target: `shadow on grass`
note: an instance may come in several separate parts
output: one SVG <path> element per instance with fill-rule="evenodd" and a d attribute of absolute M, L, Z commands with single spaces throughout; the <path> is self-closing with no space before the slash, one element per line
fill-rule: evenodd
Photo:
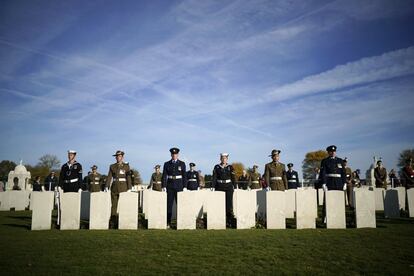
<path fill-rule="evenodd" d="M 8 226 L 16 228 L 20 228 L 28 230 L 31 230 L 31 226 L 19 224 L 5 223 L 7 224 L 3 224 L 1 225 Z"/>

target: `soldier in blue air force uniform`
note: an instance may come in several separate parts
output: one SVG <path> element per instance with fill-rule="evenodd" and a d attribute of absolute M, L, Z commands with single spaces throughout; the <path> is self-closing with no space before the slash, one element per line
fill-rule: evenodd
<path fill-rule="evenodd" d="M 198 190 L 199 188 L 199 174 L 195 169 L 195 163 L 190 163 L 190 169 L 187 173 L 187 189 L 190 190 Z"/>
<path fill-rule="evenodd" d="M 336 157 L 336 151 L 337 147 L 334 145 L 327 147 L 327 150 L 329 156 L 321 161 L 320 173 L 319 178 L 321 180 L 324 190 L 346 190 L 346 178 L 345 165 L 343 159 Z"/>
<path fill-rule="evenodd" d="M 293 168 L 293 164 L 292 163 L 288 163 L 290 164 L 287 164 L 288 169 L 286 173 L 287 180 L 288 184 L 288 189 L 296 189 L 300 186 L 299 183 L 299 179 L 298 174 L 295 170 L 291 169 Z"/>
<path fill-rule="evenodd" d="M 172 210 L 174 199 L 177 203 L 177 192 L 185 191 L 187 190 L 186 167 L 185 163 L 178 159 L 179 151 L 181 151 L 177 148 L 170 148 L 171 160 L 164 163 L 163 169 L 162 180 L 162 189 L 167 192 L 167 224 L 170 228 L 172 214 Z"/>

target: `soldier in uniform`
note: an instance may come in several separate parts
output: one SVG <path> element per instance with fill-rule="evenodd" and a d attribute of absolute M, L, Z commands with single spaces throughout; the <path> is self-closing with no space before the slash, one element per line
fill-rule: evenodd
<path fill-rule="evenodd" d="M 283 163 L 279 162 L 280 156 L 279 157 L 281 150 L 277 150 L 273 149 L 270 156 L 272 158 L 272 162 L 266 164 L 265 169 L 265 179 L 269 190 L 278 190 L 283 191 L 288 188 L 286 174 L 285 166 Z"/>
<path fill-rule="evenodd" d="M 345 169 L 346 183 L 347 185 L 346 194 L 348 202 L 348 206 L 352 208 L 353 204 L 353 187 L 354 189 L 353 182 L 353 177 L 352 170 L 349 166 L 348 168 L 348 159 L 349 158 L 345 157 L 344 162 Z"/>
<path fill-rule="evenodd" d="M 190 190 L 198 190 L 199 188 L 199 174 L 195 169 L 195 163 L 190 163 L 190 169 L 187 173 L 186 178 L 187 176 L 187 189 Z"/>
<path fill-rule="evenodd" d="M 163 167 L 162 182 L 162 189 L 167 192 L 167 227 L 170 228 L 172 213 L 172 209 L 174 201 L 178 202 L 177 201 L 177 193 L 187 189 L 186 187 L 187 183 L 186 176 L 186 166 L 184 162 L 178 159 L 180 149 L 174 147 L 170 149 L 171 156 L 171 160 L 165 162 Z"/>
<path fill-rule="evenodd" d="M 54 171 L 53 171 L 46 177 L 45 181 L 45 185 L 44 187 L 46 191 L 54 191 L 58 184 L 58 180 L 56 176 Z"/>
<path fill-rule="evenodd" d="M 79 192 L 81 189 L 83 179 L 82 176 L 82 165 L 75 160 L 76 155 L 76 151 L 72 150 L 68 150 L 68 162 L 62 165 L 59 179 L 59 185 L 65 193 L 68 192 Z"/>
<path fill-rule="evenodd" d="M 294 164 L 290 163 L 288 165 L 287 163 L 288 169 L 288 170 L 286 173 L 286 175 L 288 183 L 288 189 L 296 189 L 300 186 L 299 184 L 299 180 L 298 173 L 294 170 L 293 169 L 293 165 Z"/>
<path fill-rule="evenodd" d="M 220 153 L 220 164 L 216 164 L 213 170 L 212 183 L 212 191 L 225 191 L 226 209 L 226 214 L 228 225 L 233 217 L 233 194 L 235 187 L 236 189 L 235 174 L 234 169 L 232 165 L 228 164 L 228 159 L 229 153 Z"/>
<path fill-rule="evenodd" d="M 321 180 L 322 186 L 325 191 L 330 190 L 346 190 L 346 179 L 345 166 L 344 161 L 336 156 L 336 152 L 337 148 L 335 145 L 332 145 L 326 148 L 329 156 L 321 161 L 320 171 L 319 178 Z"/>
<path fill-rule="evenodd" d="M 249 185 L 250 189 L 262 189 L 262 186 L 260 182 L 261 180 L 261 176 L 259 172 L 258 171 L 258 166 L 254 164 L 252 172 L 250 174 L 250 179 L 249 177 L 250 182 Z"/>
<path fill-rule="evenodd" d="M 407 188 L 407 189 L 412 188 L 414 188 L 414 172 L 412 166 L 412 159 L 407 159 L 405 163 L 405 167 L 402 170 L 401 178 L 403 186 Z"/>
<path fill-rule="evenodd" d="M 131 172 L 132 172 L 128 163 L 124 162 L 124 151 L 119 150 L 113 155 L 117 162 L 111 165 L 110 165 L 106 182 L 105 192 L 110 188 L 111 194 L 111 204 L 112 202 L 111 211 L 111 221 L 110 225 L 112 229 L 117 227 L 117 211 L 119 196 L 120 193 L 124 192 L 131 191 L 132 187 L 131 178 Z"/>
<path fill-rule="evenodd" d="M 154 167 L 155 171 L 152 175 L 150 180 L 150 184 L 147 189 L 151 189 L 157 191 L 162 191 L 162 174 L 160 171 L 160 165 L 157 165 Z"/>
<path fill-rule="evenodd" d="M 91 168 L 92 170 L 87 179 L 88 188 L 89 192 L 100 192 L 101 190 L 101 184 L 102 180 L 101 173 L 100 175 L 97 171 L 98 166 L 94 165 Z"/>
<path fill-rule="evenodd" d="M 248 186 L 248 185 L 250 182 L 250 177 L 247 173 L 246 170 L 243 170 L 242 175 L 239 177 L 237 185 L 239 189 L 247 190 Z"/>
<path fill-rule="evenodd" d="M 36 175 L 35 180 L 32 185 L 33 191 L 42 191 L 42 186 L 40 182 L 40 176 L 37 176 Z"/>
<path fill-rule="evenodd" d="M 377 161 L 377 166 L 374 170 L 375 184 L 377 188 L 382 188 L 386 189 L 387 187 L 387 180 L 386 182 L 387 176 L 387 172 L 385 167 L 383 167 L 381 159 Z"/>

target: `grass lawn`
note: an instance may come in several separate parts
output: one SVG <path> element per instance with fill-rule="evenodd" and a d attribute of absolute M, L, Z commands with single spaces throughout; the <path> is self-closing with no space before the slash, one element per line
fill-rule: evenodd
<path fill-rule="evenodd" d="M 151 230 L 123 231 L 119 230 L 97 231 L 84 230 L 74 231 L 30 231 L 31 211 L 22 212 L 0 212 L 0 267 L 1 275 L 33 274 L 109 274 L 251 274 L 273 274 L 277 273 L 292 274 L 404 274 L 414 275 L 414 220 L 406 218 L 390 220 L 377 219 L 377 229 L 364 229 L 328 230 L 321 228 L 313 230 L 298 230 L 294 229 L 278 230 L 255 229 L 249 230 L 237 230 L 233 229 L 218 231 L 197 230 L 191 231 L 163 230 Z"/>

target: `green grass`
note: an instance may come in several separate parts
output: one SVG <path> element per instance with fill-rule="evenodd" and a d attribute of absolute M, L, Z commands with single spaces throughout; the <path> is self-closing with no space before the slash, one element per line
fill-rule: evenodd
<path fill-rule="evenodd" d="M 0 275 L 39 274 L 45 275 L 76 274 L 123 274 L 127 275 L 136 274 L 271 274 L 279 273 L 294 274 L 414 274 L 414 220 L 406 218 L 390 220 L 377 219 L 378 229 L 364 229 L 328 230 L 320 228 L 313 230 L 267 230 L 263 229 L 210 231 L 204 230 L 185 231 L 167 230 L 153 230 L 123 231 L 118 230 L 98 231 L 83 230 L 75 231 L 30 231 L 30 211 L 23 212 L 0 212 Z"/>

